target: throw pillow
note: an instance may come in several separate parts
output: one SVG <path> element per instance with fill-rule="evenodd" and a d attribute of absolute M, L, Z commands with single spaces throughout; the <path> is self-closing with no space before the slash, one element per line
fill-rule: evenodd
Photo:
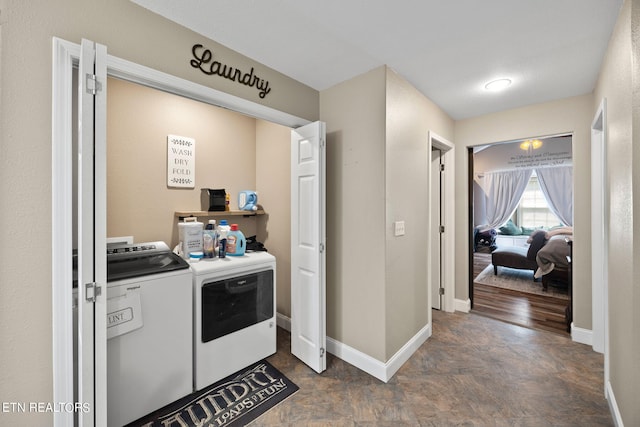
<path fill-rule="evenodd" d="M 500 232 L 505 235 L 519 235 L 522 233 L 522 229 L 514 224 L 510 219 L 505 225 L 499 228 Z"/>

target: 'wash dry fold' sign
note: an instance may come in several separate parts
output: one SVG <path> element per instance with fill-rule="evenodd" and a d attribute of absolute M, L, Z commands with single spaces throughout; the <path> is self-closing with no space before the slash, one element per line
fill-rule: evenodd
<path fill-rule="evenodd" d="M 173 135 L 167 135 L 167 186 L 178 188 L 195 188 L 195 139 L 191 138 Z"/>

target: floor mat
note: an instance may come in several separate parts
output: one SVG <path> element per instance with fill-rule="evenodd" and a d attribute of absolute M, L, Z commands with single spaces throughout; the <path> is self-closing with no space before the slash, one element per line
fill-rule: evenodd
<path fill-rule="evenodd" d="M 262 360 L 204 389 L 183 398 L 128 425 L 128 427 L 210 426 L 223 427 L 233 427 L 244 426 L 264 413 L 297 391 L 298 387 L 279 371 L 266 361 Z"/>

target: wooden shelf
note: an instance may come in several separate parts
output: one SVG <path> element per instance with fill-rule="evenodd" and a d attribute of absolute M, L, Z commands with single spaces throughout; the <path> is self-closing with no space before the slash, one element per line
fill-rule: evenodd
<path fill-rule="evenodd" d="M 225 217 L 239 216 L 248 217 L 265 214 L 264 210 L 258 209 L 260 210 L 254 211 L 235 210 L 225 211 L 176 211 L 175 215 L 178 219 L 182 219 L 186 217 L 210 217 L 214 218 Z"/>

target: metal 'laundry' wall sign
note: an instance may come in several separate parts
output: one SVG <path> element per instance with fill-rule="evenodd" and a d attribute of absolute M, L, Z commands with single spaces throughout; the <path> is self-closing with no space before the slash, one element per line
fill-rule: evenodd
<path fill-rule="evenodd" d="M 246 72 L 213 59 L 213 52 L 200 44 L 195 44 L 192 49 L 193 59 L 189 62 L 192 67 L 200 69 L 205 75 L 216 75 L 249 87 L 255 87 L 259 92 L 259 97 L 263 98 L 272 90 L 269 86 L 269 81 L 260 78 L 254 74 L 253 66 L 250 71 Z"/>

